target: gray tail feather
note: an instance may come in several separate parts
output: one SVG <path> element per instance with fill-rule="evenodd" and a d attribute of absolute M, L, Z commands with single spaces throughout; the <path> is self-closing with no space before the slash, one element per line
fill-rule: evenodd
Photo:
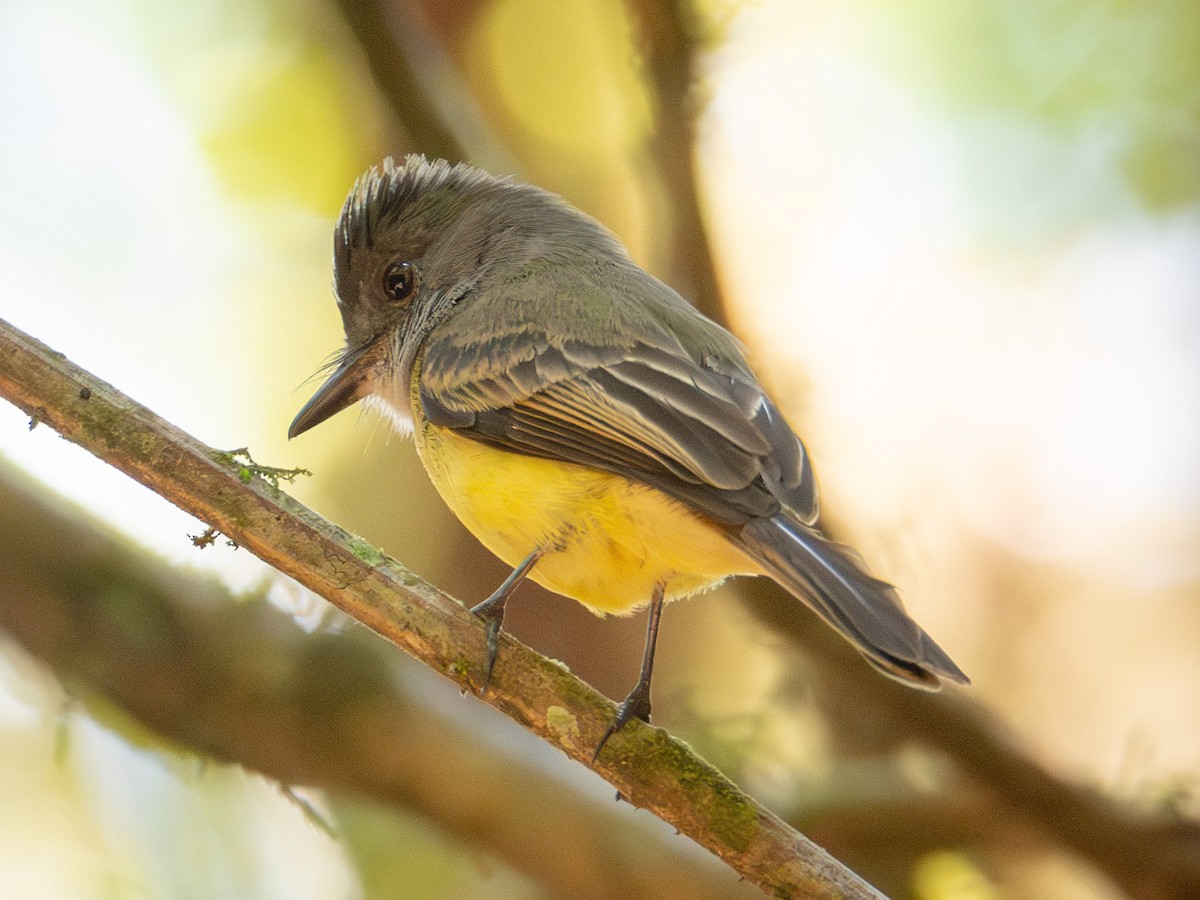
<path fill-rule="evenodd" d="M 801 599 L 856 647 L 872 665 L 887 675 L 906 684 L 926 690 L 939 690 L 941 677 L 964 685 L 970 681 L 950 658 L 905 612 L 894 587 L 868 574 L 854 550 L 826 539 L 817 530 L 782 515 L 771 518 L 752 519 L 734 538 L 746 553 L 759 562 L 776 581 Z"/>

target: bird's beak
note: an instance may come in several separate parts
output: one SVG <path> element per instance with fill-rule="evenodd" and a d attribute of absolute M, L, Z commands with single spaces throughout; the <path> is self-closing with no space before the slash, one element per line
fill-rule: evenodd
<path fill-rule="evenodd" d="M 373 380 L 374 364 L 373 343 L 348 353 L 334 373 L 328 378 L 299 412 L 289 427 L 288 438 L 293 438 L 326 420 L 368 394 Z"/>

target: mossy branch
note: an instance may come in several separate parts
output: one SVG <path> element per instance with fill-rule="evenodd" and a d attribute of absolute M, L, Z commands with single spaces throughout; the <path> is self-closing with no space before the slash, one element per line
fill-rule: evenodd
<path fill-rule="evenodd" d="M 242 463 L 208 447 L 0 319 L 0 393 L 30 415 L 216 529 L 269 564 L 323 596 L 333 604 L 464 689 L 475 692 L 485 651 L 484 624 L 463 606 L 365 542 L 320 517 L 257 475 L 243 481 Z M 864 898 L 879 896 L 868 884 L 756 802 L 667 732 L 636 722 L 614 736 L 593 768 L 634 805 L 649 810 L 718 856 L 748 880 L 770 893 L 783 896 Z M 586 764 L 613 716 L 614 704 L 554 662 L 503 634 L 495 672 L 484 700 L 575 760 Z"/>
<path fill-rule="evenodd" d="M 61 499 L 0 458 L 0 628 L 59 676 L 85 704 L 102 697 L 104 707 L 117 706 L 140 723 L 167 741 L 167 747 L 242 764 L 276 780 L 318 828 L 334 828 L 291 785 L 328 789 L 334 811 L 349 797 L 366 798 L 423 817 L 472 853 L 481 850 L 531 878 L 553 895 L 598 900 L 742 900 L 758 892 L 715 858 L 697 852 L 651 819 L 572 785 L 552 759 L 479 737 L 495 721 L 467 721 L 433 701 L 392 647 L 363 628 L 307 631 L 265 599 L 234 596 L 217 578 L 167 563 Z"/>

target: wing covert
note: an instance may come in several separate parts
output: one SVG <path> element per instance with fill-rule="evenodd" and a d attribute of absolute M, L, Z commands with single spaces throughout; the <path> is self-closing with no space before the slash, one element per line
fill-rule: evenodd
<path fill-rule="evenodd" d="M 422 366 L 436 377 L 420 377 L 419 394 L 426 417 L 432 422 L 505 450 L 586 465 L 638 478 L 725 524 L 738 527 L 751 518 L 775 515 L 784 505 L 805 522 L 815 521 L 818 507 L 815 479 L 801 443 L 739 359 L 719 369 L 695 361 L 682 352 L 641 344 L 623 348 L 584 345 L 578 342 L 555 346 L 540 336 L 525 333 L 501 351 L 493 345 L 491 363 L 476 377 L 447 378 L 451 368 L 437 341 L 428 346 Z M 494 362 L 505 357 L 512 363 L 503 369 Z"/>

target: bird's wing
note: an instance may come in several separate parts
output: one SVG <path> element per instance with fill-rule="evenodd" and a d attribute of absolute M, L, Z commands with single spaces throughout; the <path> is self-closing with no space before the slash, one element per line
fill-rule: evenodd
<path fill-rule="evenodd" d="M 489 336 L 487 345 L 464 345 L 457 330 L 432 335 L 423 354 L 418 394 L 428 420 L 508 451 L 582 464 L 638 478 L 728 526 L 740 526 L 750 518 L 775 515 L 785 506 L 804 522 L 815 521 L 818 507 L 815 480 L 802 444 L 743 365 L 732 366 L 694 361 L 683 349 L 637 343 L 627 346 L 598 346 L 570 340 L 553 344 L 545 335 L 527 331 Z"/>

